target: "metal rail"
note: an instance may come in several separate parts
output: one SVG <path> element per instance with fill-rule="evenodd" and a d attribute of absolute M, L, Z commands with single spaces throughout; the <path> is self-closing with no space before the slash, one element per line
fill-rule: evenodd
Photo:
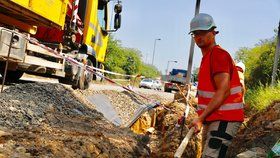
<path fill-rule="evenodd" d="M 14 29 L 12 32 L 9 48 L 8 53 L 6 60 L 4 74 L 4 76 L 2 76 L 2 81 L 1 94 L 3 91 L 5 82 L 7 73 L 7 70 L 9 62 L 10 55 L 13 42 L 14 33 Z"/>

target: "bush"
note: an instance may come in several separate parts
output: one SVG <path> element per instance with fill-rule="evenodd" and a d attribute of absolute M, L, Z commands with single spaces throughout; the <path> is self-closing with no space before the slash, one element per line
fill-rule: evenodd
<path fill-rule="evenodd" d="M 264 109 L 269 105 L 276 100 L 280 100 L 280 83 L 279 81 L 277 85 L 273 87 L 269 86 L 266 86 L 262 85 L 254 89 L 250 89 L 246 92 L 245 99 L 245 103 L 249 106 L 251 110 L 256 111 L 254 110 L 260 111 Z"/>

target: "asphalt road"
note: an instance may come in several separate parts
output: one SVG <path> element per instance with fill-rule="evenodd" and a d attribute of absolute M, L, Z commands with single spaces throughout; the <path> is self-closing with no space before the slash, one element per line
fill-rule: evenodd
<path fill-rule="evenodd" d="M 133 90 L 139 93 L 148 94 L 155 94 L 167 99 L 168 100 L 173 100 L 174 96 L 174 94 L 172 93 L 168 93 L 161 91 L 149 89 L 140 88 L 136 87 L 132 87 L 132 91 Z M 97 91 L 100 90 L 109 90 L 121 91 L 125 90 L 121 87 L 111 84 L 99 84 L 93 83 L 95 84 L 91 84 L 90 88 Z"/>
<path fill-rule="evenodd" d="M 21 77 L 20 82 L 42 82 L 55 83 L 59 83 L 57 79 L 44 77 L 27 74 L 24 74 L 22 78 Z M 168 93 L 161 91 L 149 89 L 140 88 L 136 87 L 132 87 L 132 89 L 139 93 L 148 94 L 155 94 L 167 99 L 168 100 L 173 100 L 174 96 L 174 94 L 172 93 Z M 90 85 L 90 89 L 97 91 L 102 90 L 108 90 L 121 91 L 125 90 L 121 87 L 113 84 L 106 83 L 108 84 L 101 83 L 99 82 L 95 82 Z M 6 85 L 5 88 L 7 87 Z M 1 84 L 0 86 L 1 88 Z"/>

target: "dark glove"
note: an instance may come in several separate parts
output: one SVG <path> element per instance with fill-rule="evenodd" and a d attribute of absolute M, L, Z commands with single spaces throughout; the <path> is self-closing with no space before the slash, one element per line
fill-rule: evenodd
<path fill-rule="evenodd" d="M 181 125 L 184 124 L 185 120 L 185 117 L 183 116 L 181 116 L 178 120 L 177 124 Z"/>

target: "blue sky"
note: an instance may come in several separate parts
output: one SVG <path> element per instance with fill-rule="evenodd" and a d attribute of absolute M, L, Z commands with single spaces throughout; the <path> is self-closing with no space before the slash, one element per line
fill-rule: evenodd
<path fill-rule="evenodd" d="M 166 69 L 168 60 L 177 60 L 179 63 L 170 63 L 169 67 L 169 71 L 173 68 L 180 68 L 187 69 L 190 43 L 191 38 L 188 34 L 189 28 L 189 24 L 194 15 L 195 6 L 196 0 L 122 0 L 123 7 L 122 18 L 122 25 L 120 30 L 114 33 L 114 37 L 122 42 L 122 46 L 126 47 L 135 48 L 142 52 L 144 62 L 152 63 L 152 59 L 154 40 L 158 38 L 163 40 L 157 41 L 155 55 L 154 64 L 158 69 L 164 73 Z M 242 47 L 252 47 L 262 39 L 270 38 L 275 34 L 274 31 L 278 26 L 280 18 L 280 0 L 201 0 L 200 12 L 207 13 L 213 16 L 219 33 L 216 37 L 217 44 L 228 50 L 233 57 L 236 51 Z M 198 67 L 201 59 L 201 51 L 196 47 L 194 57 L 194 63 L 193 67 Z"/>

